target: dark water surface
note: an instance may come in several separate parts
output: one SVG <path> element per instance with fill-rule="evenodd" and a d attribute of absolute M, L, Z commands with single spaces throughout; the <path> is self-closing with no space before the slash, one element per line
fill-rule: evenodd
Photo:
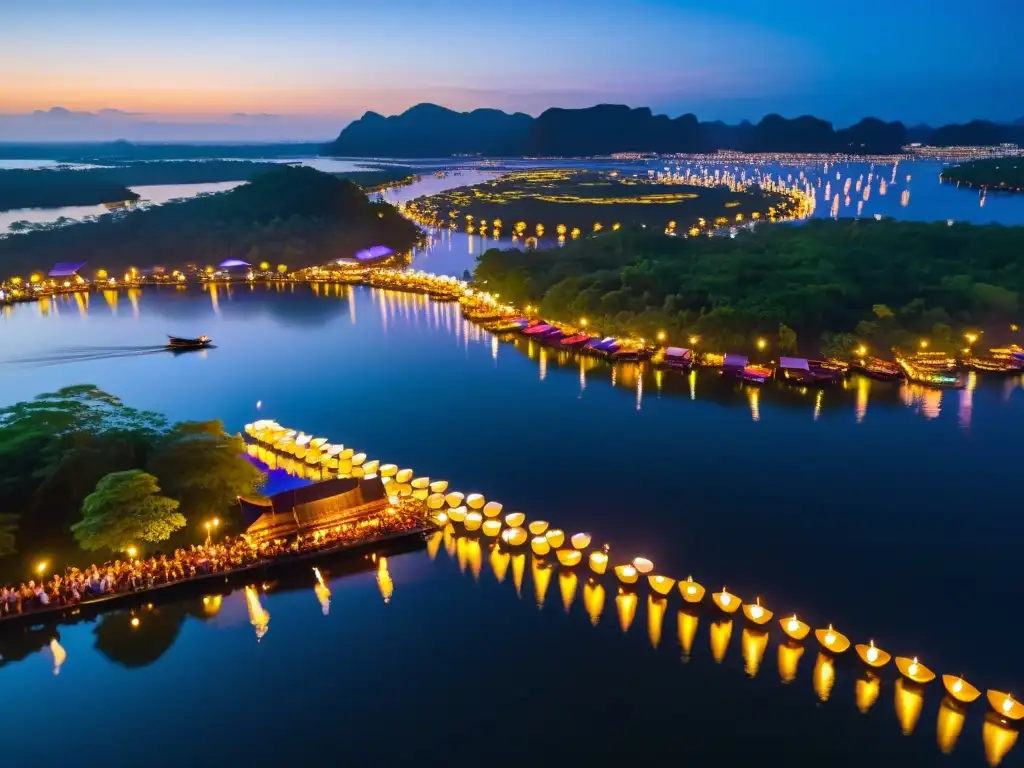
<path fill-rule="evenodd" d="M 1024 695 L 1024 666 L 1020 662 L 1020 437 L 1024 414 L 1020 379 L 973 379 L 969 390 L 940 392 L 852 379 L 846 388 L 818 392 L 724 384 L 709 370 L 690 377 L 566 358 L 528 343 L 503 343 L 463 321 L 456 306 L 366 288 L 248 288 L 96 294 L 19 307 L 0 314 L 0 404 L 86 381 L 176 419 L 222 418 L 232 431 L 261 416 L 323 436 L 486 497 L 610 544 L 613 564 L 644 554 L 665 574 L 760 600 L 780 617 L 796 611 L 814 628 L 833 623 L 854 642 L 868 642 L 976 683 Z M 678 591 L 669 597 L 659 634 L 643 586 L 627 633 L 610 578 L 596 629 L 588 613 L 598 595 L 558 572 L 537 575 L 528 555 L 518 598 L 514 566 L 491 561 L 486 540 L 454 542 L 388 559 L 394 594 L 385 605 L 373 570 L 331 579 L 330 615 L 323 615 L 309 572 L 299 572 L 261 596 L 270 629 L 258 643 L 241 591 L 205 603 L 197 596 L 141 610 L 137 629 L 124 611 L 58 629 L 68 659 L 55 677 L 49 643 L 55 631 L 0 631 L 2 721 L 25 724 L 26 713 L 80 713 L 90 727 L 70 727 L 66 739 L 42 738 L 32 728 L 4 741 L 3 756 L 10 765 L 98 765 L 129 758 L 151 765 L 300 764 L 350 763 L 460 765 L 652 760 L 697 765 L 822 765 L 984 765 L 984 697 L 969 708 L 952 756 L 940 752 L 936 727 L 944 692 L 938 679 L 925 688 L 921 714 L 896 693 L 894 666 L 884 669 L 877 701 L 862 715 L 855 700 L 862 667 L 851 651 L 835 663 L 833 687 L 811 637 L 788 685 L 779 676 L 792 661 L 774 621 L 759 665 L 750 664 L 759 643 L 740 614 L 729 626 L 713 608 L 700 613 L 688 663 L 680 646 Z M 151 349 L 169 335 L 212 335 L 217 348 L 177 357 Z M 1002 764 L 1022 765 L 1019 746 Z"/>

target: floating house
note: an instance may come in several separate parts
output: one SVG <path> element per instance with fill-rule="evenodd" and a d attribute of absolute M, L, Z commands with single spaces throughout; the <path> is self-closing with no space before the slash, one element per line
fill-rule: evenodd
<path fill-rule="evenodd" d="M 667 347 L 657 364 L 661 367 L 684 370 L 690 368 L 693 362 L 692 350 L 678 347 Z"/>
<path fill-rule="evenodd" d="M 727 353 L 724 358 L 722 365 L 722 374 L 728 376 L 739 378 L 743 377 L 743 372 L 747 365 L 748 361 L 748 356 L 732 353 Z"/>
<path fill-rule="evenodd" d="M 52 269 L 48 272 L 48 276 L 56 280 L 71 280 L 77 277 L 80 270 L 86 266 L 86 262 L 78 263 L 61 262 L 63 263 L 56 263 Z"/>
<path fill-rule="evenodd" d="M 336 478 L 281 492 L 260 500 L 242 498 L 238 500 L 244 520 L 248 523 L 247 535 L 256 542 L 289 537 L 297 534 L 310 535 L 316 531 L 343 524 L 354 523 L 374 517 L 387 507 L 388 501 L 381 478 L 375 477 L 370 479 Z"/>

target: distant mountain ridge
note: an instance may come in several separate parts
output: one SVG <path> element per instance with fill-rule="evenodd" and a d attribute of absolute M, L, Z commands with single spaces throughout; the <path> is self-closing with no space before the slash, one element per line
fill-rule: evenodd
<path fill-rule="evenodd" d="M 622 152 L 701 153 L 727 149 L 751 152 L 842 152 L 854 154 L 893 154 L 912 141 L 944 146 L 993 145 L 1005 142 L 1024 143 L 1024 124 L 1003 125 L 981 120 L 932 128 L 865 118 L 854 125 L 836 130 L 832 123 L 809 115 L 789 119 L 772 113 L 755 123 L 744 121 L 735 125 L 718 122 L 701 122 L 690 112 L 675 118 L 654 114 L 650 108 L 603 104 L 581 109 L 550 108 L 537 117 L 491 109 L 460 112 L 426 102 L 389 118 L 370 111 L 344 128 L 336 139 L 322 149 L 325 154 L 343 156 L 427 157 L 472 154 L 499 156 L 589 156 Z"/>

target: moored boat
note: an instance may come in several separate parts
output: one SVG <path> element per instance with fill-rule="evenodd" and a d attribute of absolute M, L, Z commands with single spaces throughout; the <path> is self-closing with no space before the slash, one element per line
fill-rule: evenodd
<path fill-rule="evenodd" d="M 560 345 L 564 347 L 580 347 L 588 343 L 592 338 L 589 334 L 583 333 L 578 333 L 565 336 L 559 340 Z"/>
<path fill-rule="evenodd" d="M 955 361 L 944 354 L 939 352 L 929 353 L 923 352 L 911 357 L 897 357 L 896 361 L 903 371 L 908 380 L 928 386 L 960 388 L 964 386 L 963 376 L 956 370 Z"/>
<path fill-rule="evenodd" d="M 1014 375 L 1024 372 L 1024 350 L 1014 344 L 1012 347 L 991 349 L 988 354 L 977 356 L 970 355 L 963 360 L 963 364 L 967 369 L 982 373 L 1008 375 Z"/>
<path fill-rule="evenodd" d="M 819 386 L 835 384 L 845 376 L 845 372 L 841 367 L 827 362 L 783 356 L 779 358 L 779 364 L 775 375 L 785 382 L 803 386 Z"/>
<path fill-rule="evenodd" d="M 656 367 L 680 370 L 687 370 L 692 366 L 693 362 L 692 350 L 678 347 L 667 347 L 654 357 L 653 363 Z"/>
<path fill-rule="evenodd" d="M 880 381 L 893 381 L 899 379 L 902 374 L 902 370 L 896 363 L 878 358 L 859 358 L 850 364 L 850 370 Z"/>

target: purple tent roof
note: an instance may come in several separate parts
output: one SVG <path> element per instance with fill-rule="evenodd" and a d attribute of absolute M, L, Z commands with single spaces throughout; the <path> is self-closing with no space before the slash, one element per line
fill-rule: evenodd
<path fill-rule="evenodd" d="M 84 267 L 86 263 L 82 262 L 83 263 L 59 263 L 55 264 L 48 274 L 51 277 L 67 277 L 74 276 L 78 271 Z"/>
<path fill-rule="evenodd" d="M 361 250 L 355 254 L 355 258 L 362 261 L 363 260 L 376 259 L 391 255 L 395 252 L 386 246 L 380 245 L 376 245 L 367 249 Z"/>
<path fill-rule="evenodd" d="M 243 267 L 250 267 L 250 264 L 239 259 L 228 259 L 219 265 L 220 268 Z"/>

